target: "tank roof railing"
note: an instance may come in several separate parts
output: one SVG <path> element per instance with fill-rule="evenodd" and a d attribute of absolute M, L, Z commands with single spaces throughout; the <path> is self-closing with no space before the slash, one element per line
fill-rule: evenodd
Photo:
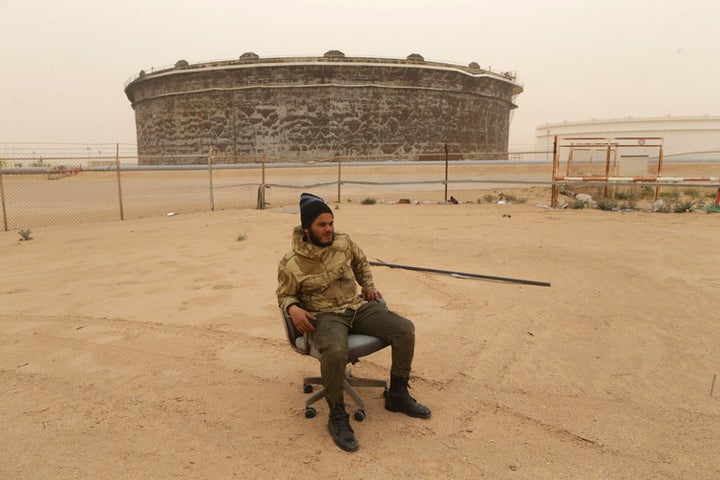
<path fill-rule="evenodd" d="M 124 87 L 126 88 L 134 81 L 146 75 L 152 75 L 177 71 L 207 68 L 228 67 L 250 65 L 275 65 L 312 62 L 313 63 L 327 63 L 331 64 L 346 63 L 372 63 L 390 65 L 398 65 L 438 67 L 458 69 L 474 75 L 482 74 L 491 76 L 523 86 L 517 79 L 516 72 L 496 72 L 490 67 L 483 69 L 477 63 L 472 62 L 467 66 L 447 62 L 427 60 L 418 61 L 417 58 L 423 58 L 417 54 L 413 54 L 405 59 L 399 58 L 377 57 L 365 56 L 359 57 L 321 56 L 264 57 L 260 57 L 249 52 L 233 60 L 209 60 L 189 63 L 185 60 L 178 60 L 175 64 L 161 67 L 153 67 L 148 71 L 142 70 L 125 81 Z"/>

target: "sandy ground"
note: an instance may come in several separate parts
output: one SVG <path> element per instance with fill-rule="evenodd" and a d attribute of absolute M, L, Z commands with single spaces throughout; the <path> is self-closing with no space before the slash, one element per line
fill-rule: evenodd
<path fill-rule="evenodd" d="M 362 448 L 351 454 L 337 450 L 326 431 L 327 406 L 318 403 L 318 418 L 304 419 L 301 376 L 318 372 L 317 361 L 294 353 L 286 343 L 274 296 L 277 262 L 290 246 L 290 231 L 299 220 L 295 199 L 266 210 L 235 210 L 32 229 L 33 241 L 19 241 L 18 231 L 0 232 L 0 479 L 228 479 L 232 478 L 463 479 L 710 479 L 720 477 L 720 353 L 718 345 L 720 215 L 697 212 L 685 214 L 622 213 L 593 210 L 549 210 L 537 206 L 548 201 L 544 194 L 521 204 L 406 205 L 342 203 L 336 211 L 336 228 L 352 234 L 371 260 L 549 282 L 550 288 L 373 267 L 377 283 L 392 308 L 416 321 L 417 343 L 412 394 L 434 410 L 431 420 L 417 420 L 384 410 L 379 389 L 363 389 L 368 417 L 352 424 Z M 386 377 L 390 361 L 388 349 L 366 358 L 354 368 L 355 375 Z"/>

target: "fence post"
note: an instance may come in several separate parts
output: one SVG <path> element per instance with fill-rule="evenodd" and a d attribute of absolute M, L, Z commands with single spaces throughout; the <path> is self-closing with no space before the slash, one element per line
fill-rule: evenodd
<path fill-rule="evenodd" d="M 4 227 L 4 231 L 8 231 L 8 227 L 6 211 L 6 205 L 5 200 L 3 183 L 2 166 L 2 162 L 0 162 L 0 200 L 2 205 L 3 217 Z"/>
<path fill-rule="evenodd" d="M 445 172 L 444 193 L 444 200 L 447 204 L 448 198 L 448 167 L 449 157 L 447 144 L 445 142 L 444 146 L 445 154 Z"/>
<path fill-rule="evenodd" d="M 264 210 L 266 205 L 265 196 L 265 191 L 266 187 L 265 183 L 266 179 L 266 173 L 265 169 L 266 163 L 266 158 L 267 152 L 264 152 L 261 162 L 261 183 L 258 188 L 257 201 L 256 209 L 260 210 Z"/>
<path fill-rule="evenodd" d="M 265 151 L 262 158 L 261 183 L 264 185 L 266 182 L 266 157 L 267 153 Z"/>
<path fill-rule="evenodd" d="M 118 189 L 119 205 L 120 213 L 120 219 L 124 221 L 124 212 L 122 192 L 121 179 L 120 171 L 119 148 L 119 144 L 116 144 L 116 159 L 115 157 L 117 179 Z"/>
<path fill-rule="evenodd" d="M 607 149 L 606 153 L 605 176 L 604 197 L 608 198 L 609 169 L 610 167 L 610 161 L 611 151 L 612 145 L 608 139 Z"/>
<path fill-rule="evenodd" d="M 659 147 L 658 165 L 657 176 L 658 180 L 661 176 L 662 178 L 663 155 L 663 147 L 662 142 Z M 655 194 L 655 198 L 656 202 L 659 198 L 660 196 L 660 188 L 659 183 L 658 185 L 656 185 Z"/>
<path fill-rule="evenodd" d="M 559 165 L 558 140 L 557 134 L 555 135 L 553 141 L 553 159 L 552 174 L 551 197 L 551 207 L 556 209 L 557 205 L 558 189 L 557 181 L 557 177 Z"/>
<path fill-rule="evenodd" d="M 208 154 L 208 162 L 209 184 L 209 189 L 210 201 L 211 211 L 214 211 L 214 205 L 213 182 L 213 178 L 212 159 L 213 147 L 209 147 Z"/>
<path fill-rule="evenodd" d="M 341 202 L 341 192 L 342 176 L 341 172 L 342 166 L 342 155 L 338 155 L 338 170 L 337 191 L 337 203 L 340 204 Z"/>

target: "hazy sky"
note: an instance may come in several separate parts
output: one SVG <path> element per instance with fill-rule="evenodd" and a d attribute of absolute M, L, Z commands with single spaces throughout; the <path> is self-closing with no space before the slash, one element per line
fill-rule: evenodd
<path fill-rule="evenodd" d="M 534 144 L 535 128 L 544 123 L 568 120 L 676 115 L 720 115 L 720 0 L 518 0 L 505 2 L 477 0 L 265 0 L 251 1 L 133 0 L 0 0 L 0 142 L 25 142 L 136 143 L 134 113 L 123 91 L 125 81 L 140 70 L 171 65 L 181 58 L 192 62 L 233 59 L 250 50 L 261 56 L 319 56 L 334 48 L 348 55 L 404 58 L 411 53 L 420 53 L 425 59 L 466 65 L 471 62 L 500 71 L 514 71 L 524 86 L 511 123 L 510 147 Z"/>

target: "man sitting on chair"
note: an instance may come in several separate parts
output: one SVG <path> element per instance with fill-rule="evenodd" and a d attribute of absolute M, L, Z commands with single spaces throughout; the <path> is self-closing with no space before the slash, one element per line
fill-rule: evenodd
<path fill-rule="evenodd" d="M 345 234 L 334 231 L 334 214 L 322 198 L 304 192 L 300 199 L 301 226 L 294 227 L 292 249 L 280 262 L 278 269 L 278 286 L 276 292 L 280 309 L 288 314 L 299 332 L 308 333 L 320 355 L 321 373 L 326 399 L 330 409 L 328 430 L 336 445 L 345 451 L 357 451 L 359 445 L 350 426 L 344 403 L 344 384 L 347 356 L 347 336 L 350 332 L 378 337 L 392 346 L 392 361 L 389 390 L 385 392 L 385 409 L 404 413 L 412 417 L 428 418 L 432 415 L 430 409 L 418 403 L 408 392 L 408 383 L 415 345 L 414 326 L 411 321 L 387 309 L 384 303 L 377 302 L 383 297 L 374 285 L 371 271 L 364 252 Z M 362 287 L 361 296 L 357 296 L 357 283 Z"/>

